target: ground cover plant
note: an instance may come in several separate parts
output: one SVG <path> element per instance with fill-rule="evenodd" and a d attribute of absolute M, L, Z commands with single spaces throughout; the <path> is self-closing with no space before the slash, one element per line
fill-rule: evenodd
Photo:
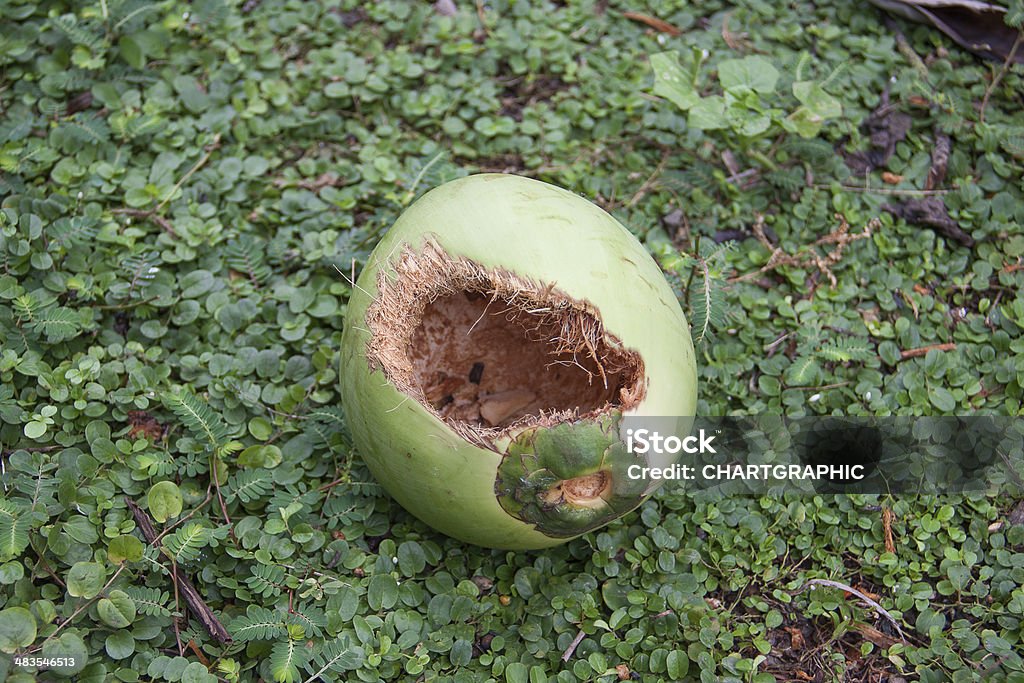
<path fill-rule="evenodd" d="M 701 414 L 1020 414 L 1024 371 L 1024 198 L 1020 68 L 982 61 L 925 26 L 886 21 L 880 10 L 862 3 L 741 1 L 413 2 L 14 0 L 0 5 L 0 666 L 8 680 L 304 681 L 331 680 L 584 681 L 1023 680 L 1024 512 L 1011 497 L 830 496 L 702 500 L 670 485 L 623 519 L 559 548 L 533 553 L 486 551 L 437 535 L 382 494 L 349 443 L 338 398 L 337 356 L 350 281 L 387 227 L 423 191 L 445 180 L 478 171 L 516 172 L 569 188 L 613 212 L 655 255 L 685 302 L 697 347 Z M 14 655 L 75 657 L 45 672 L 13 666 Z M 1023 14 L 1017 1 L 1005 20 L 1019 26 Z"/>

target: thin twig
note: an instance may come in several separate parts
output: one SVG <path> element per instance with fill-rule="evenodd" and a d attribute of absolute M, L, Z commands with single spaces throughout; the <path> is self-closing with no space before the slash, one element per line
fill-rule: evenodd
<path fill-rule="evenodd" d="M 206 150 L 202 157 L 183 175 L 159 204 L 153 210 L 154 213 L 159 213 L 162 209 L 189 178 L 203 166 L 210 158 L 212 154 L 220 145 L 221 134 L 217 133 L 214 137 L 212 144 Z"/>
<path fill-rule="evenodd" d="M 981 123 L 985 123 L 985 115 L 988 102 L 992 93 L 1008 72 L 1015 59 L 1018 50 L 1024 37 L 1024 30 L 1018 32 L 1017 36 L 1008 55 L 1001 68 L 994 77 L 991 83 L 986 89 L 980 106 L 979 119 Z"/>
<path fill-rule="evenodd" d="M 176 643 L 177 643 L 179 656 L 183 656 L 184 652 L 184 648 L 180 638 L 179 615 L 183 615 L 180 605 L 180 599 L 178 587 L 179 583 L 179 579 L 177 571 L 177 562 L 171 557 L 172 567 L 172 583 L 174 587 L 175 607 L 176 616 L 172 617 L 172 622 L 175 634 Z"/>
<path fill-rule="evenodd" d="M 208 659 L 202 652 L 198 647 L 194 639 L 189 639 L 188 646 L 196 656 L 203 665 L 209 669 L 211 665 Z"/>
<path fill-rule="evenodd" d="M 802 391 L 817 391 L 845 387 L 853 382 L 849 381 L 845 381 L 837 383 L 810 387 L 787 387 L 787 389 Z"/>
<path fill-rule="evenodd" d="M 887 619 L 895 628 L 901 639 L 905 642 L 908 641 L 896 619 L 884 608 L 877 602 L 870 598 L 862 592 L 850 586 L 837 581 L 822 579 L 810 579 L 801 587 L 790 594 L 795 595 L 805 591 L 813 585 L 820 585 L 839 589 L 855 595 L 875 610 L 879 614 Z"/>
<path fill-rule="evenodd" d="M 220 489 L 219 477 L 217 473 L 217 469 L 218 459 L 216 455 L 212 455 L 210 465 L 213 482 L 222 513 L 228 528 L 229 533 L 237 549 L 238 541 L 233 530 L 233 524 L 226 507 L 226 505 Z"/>
<path fill-rule="evenodd" d="M 177 234 L 171 222 L 164 217 L 156 214 L 156 209 L 147 210 L 137 209 L 120 208 L 111 210 L 111 213 L 125 215 L 138 218 L 151 220 L 157 224 L 172 236 L 177 237 Z"/>
<path fill-rule="evenodd" d="M 155 546 L 161 543 L 162 538 L 192 517 L 201 509 L 212 500 L 212 489 L 208 486 L 207 494 L 206 498 L 189 513 L 168 526 L 153 539 L 150 543 Z"/>
<path fill-rule="evenodd" d="M 93 306 L 92 308 L 99 310 L 125 310 L 150 303 L 159 297 L 151 297 L 146 299 L 142 299 L 122 304 L 112 305 L 103 305 Z"/>
<path fill-rule="evenodd" d="M 490 36 L 486 21 L 484 3 L 482 0 L 476 0 L 476 9 L 478 18 L 481 25 L 481 28 L 485 36 Z"/>
<path fill-rule="evenodd" d="M 850 243 L 871 237 L 873 231 L 879 228 L 881 224 L 878 218 L 871 219 L 860 233 L 850 233 L 848 222 L 842 214 L 836 213 L 835 218 L 839 221 L 839 225 L 826 235 L 809 245 L 802 247 L 792 254 L 787 253 L 780 247 L 776 247 L 767 237 L 764 231 L 764 216 L 759 213 L 752 228 L 756 238 L 770 253 L 767 263 L 758 270 L 731 278 L 728 282 L 743 282 L 757 277 L 764 273 L 783 267 L 809 268 L 813 266 L 830 279 L 833 288 L 837 286 L 837 280 L 831 268 L 842 260 L 844 250 Z M 824 250 L 823 255 L 817 248 Z"/>
<path fill-rule="evenodd" d="M 40 650 L 44 645 L 55 637 L 60 631 L 71 623 L 76 617 L 104 595 L 127 565 L 123 561 L 117 570 L 96 595 L 86 601 L 80 606 L 63 622 L 38 646 L 28 651 L 33 652 Z"/>
<path fill-rule="evenodd" d="M 923 356 L 932 350 L 943 351 L 950 351 L 955 350 L 957 346 L 956 343 L 939 343 L 901 351 L 901 360 Z"/>
<path fill-rule="evenodd" d="M 40 560 L 36 564 L 36 568 L 42 567 L 61 587 L 66 588 L 66 584 L 52 569 L 46 561 L 41 551 L 35 548 L 30 541 L 30 546 Z"/>
<path fill-rule="evenodd" d="M 626 203 L 625 208 L 632 208 L 648 193 L 664 170 L 671 154 L 666 149 L 659 164 L 651 174 L 644 182 L 630 200 Z"/>
<path fill-rule="evenodd" d="M 899 196 L 922 196 L 945 195 L 953 191 L 952 189 L 930 190 L 904 189 L 879 187 L 879 188 L 844 185 L 838 185 L 839 189 L 847 191 L 863 193 L 888 195 Z M 815 189 L 832 189 L 834 185 L 826 184 L 815 184 L 811 187 Z"/>
<path fill-rule="evenodd" d="M 582 641 L 586 635 L 582 629 L 581 629 L 569 646 L 563 653 L 561 658 L 563 662 L 568 662 L 578 646 Z"/>
<path fill-rule="evenodd" d="M 193 584 L 186 576 L 177 574 L 175 563 L 173 580 L 176 587 L 184 598 L 189 610 L 200 622 L 211 636 L 220 643 L 232 642 L 232 638 L 227 630 L 219 620 L 213 610 L 207 606 Z M 140 531 L 149 544 L 158 547 L 159 543 L 157 534 L 146 512 L 134 501 L 126 497 L 125 502 L 131 512 Z"/>

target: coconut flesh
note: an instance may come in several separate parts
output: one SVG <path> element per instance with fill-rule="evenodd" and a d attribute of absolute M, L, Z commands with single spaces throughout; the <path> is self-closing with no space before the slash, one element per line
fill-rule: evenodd
<path fill-rule="evenodd" d="M 366 316 L 373 336 L 367 354 L 371 362 L 377 362 L 394 384 L 467 438 L 486 446 L 499 435 L 534 425 L 548 425 L 579 417 L 592 417 L 616 408 L 629 410 L 643 398 L 643 360 L 605 332 L 599 318 L 582 302 L 576 301 L 550 286 L 542 288 L 507 271 L 490 271 L 468 260 L 454 260 L 431 243 L 419 254 L 406 251 L 396 268 L 397 277 L 393 282 L 382 275 L 378 280 L 379 295 Z"/>
<path fill-rule="evenodd" d="M 554 265 L 559 261 L 545 249 L 559 244 L 558 235 L 545 246 L 545 227 L 564 230 L 559 213 L 534 222 L 532 216 L 549 202 L 560 211 L 584 208 L 581 225 L 594 222 L 594 211 L 611 224 L 573 240 L 586 252 L 586 241 L 600 237 L 602 258 L 609 258 L 607 242 L 625 247 L 615 257 L 615 267 L 644 276 L 624 287 L 622 304 L 630 307 L 628 288 L 648 286 L 658 294 L 645 313 L 658 313 L 663 305 L 680 346 L 675 363 L 685 371 L 693 363 L 692 346 L 677 302 L 650 257 L 620 225 L 585 201 L 549 185 L 512 176 L 476 176 L 452 182 L 426 195 L 406 212 L 370 258 L 350 302 L 342 355 L 343 398 L 354 439 L 372 472 L 401 504 L 432 526 L 463 540 L 493 547 L 542 547 L 566 540 L 633 510 L 649 492 L 644 483 L 628 481 L 624 469 L 638 458 L 626 453 L 616 429 L 619 416 L 645 408 L 651 395 L 673 397 L 654 401 L 678 411 L 692 410 L 693 378 L 669 368 L 684 385 L 674 391 L 650 374 L 649 357 L 661 366 L 667 350 L 644 353 L 644 331 L 619 325 L 622 335 L 610 330 L 608 304 L 615 285 L 584 274 L 582 288 Z M 474 208 L 508 217 L 507 223 L 492 220 L 491 235 L 475 225 Z M 635 325 L 657 335 L 660 326 L 633 303 Z M 511 191 L 520 208 L 507 212 L 497 206 Z M 586 253 L 578 260 L 598 273 L 610 270 L 608 264 L 586 264 Z M 477 208 L 467 197 L 492 199 Z"/>

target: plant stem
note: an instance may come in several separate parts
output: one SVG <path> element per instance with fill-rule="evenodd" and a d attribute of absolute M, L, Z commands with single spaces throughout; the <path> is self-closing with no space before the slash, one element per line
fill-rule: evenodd
<path fill-rule="evenodd" d="M 778 166 L 776 163 L 763 153 L 757 150 L 748 150 L 747 152 L 750 157 L 757 161 L 766 168 L 771 171 L 778 171 Z"/>

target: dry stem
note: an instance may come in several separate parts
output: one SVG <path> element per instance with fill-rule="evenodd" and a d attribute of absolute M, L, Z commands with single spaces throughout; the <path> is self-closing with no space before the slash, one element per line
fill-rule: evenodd
<path fill-rule="evenodd" d="M 794 254 L 787 254 L 782 248 L 774 246 L 766 236 L 764 230 L 764 215 L 758 214 L 753 229 L 755 236 L 771 253 L 768 262 L 758 270 L 731 279 L 730 282 L 741 282 L 753 279 L 765 273 L 781 267 L 792 266 L 799 268 L 815 267 L 829 278 L 833 288 L 837 285 L 837 280 L 831 268 L 840 262 L 846 245 L 859 240 L 869 238 L 874 230 L 880 227 L 880 222 L 877 218 L 870 220 L 861 233 L 850 233 L 849 225 L 844 216 L 838 213 L 834 216 L 839 222 L 839 226 L 810 245 L 801 248 Z M 823 248 L 834 245 L 831 251 L 819 252 L 818 248 Z"/>

